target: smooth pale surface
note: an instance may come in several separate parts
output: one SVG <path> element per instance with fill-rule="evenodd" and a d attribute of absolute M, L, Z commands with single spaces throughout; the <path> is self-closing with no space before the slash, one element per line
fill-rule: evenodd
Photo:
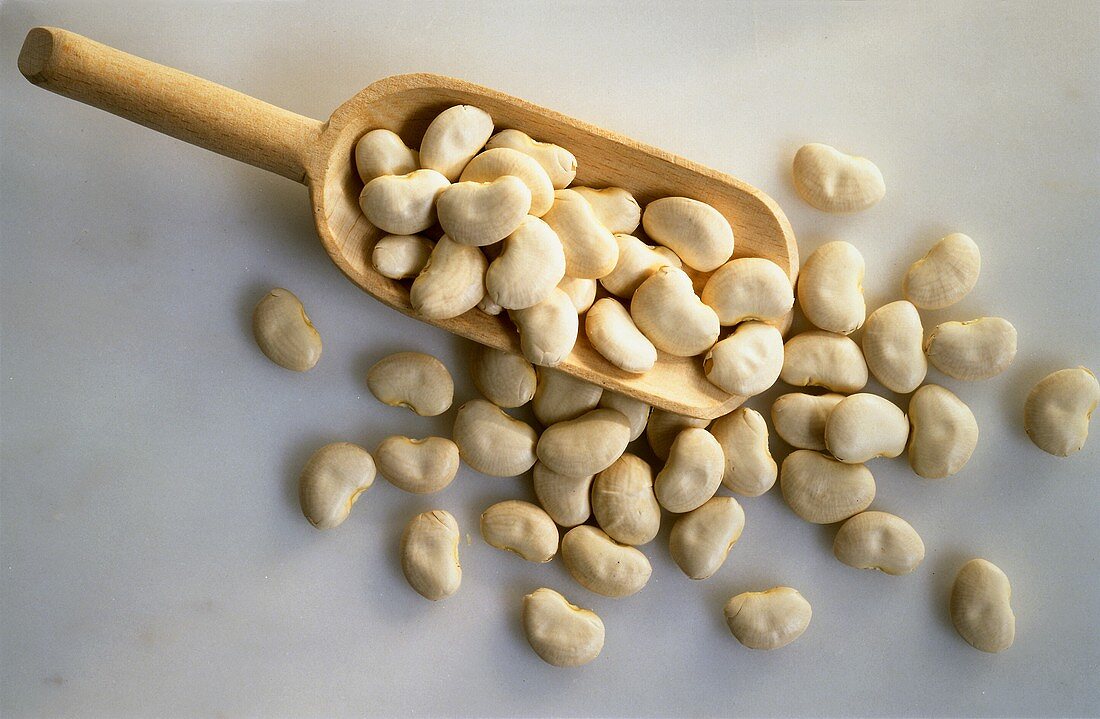
<path fill-rule="evenodd" d="M 1095 196 L 1100 82 L 1097 5 L 853 4 L 849 5 L 635 4 L 577 6 L 379 3 L 322 8 L 290 4 L 7 2 L 0 11 L 0 134 L 0 715 L 196 716 L 652 715 L 1086 715 L 1100 706 L 1094 612 L 1080 597 L 1100 592 L 1094 554 L 1100 543 L 1100 441 L 1064 461 L 1034 449 L 1022 430 L 1023 401 L 1032 385 L 1056 368 L 1100 365 L 1097 340 L 1100 204 Z M 775 491 L 743 502 L 751 529 L 735 549 L 735 562 L 702 584 L 687 581 L 664 550 L 665 532 L 652 543 L 653 579 L 626 601 L 598 597 L 575 585 L 557 560 L 542 566 L 511 560 L 477 538 L 477 517 L 493 501 L 534 498 L 523 481 L 482 477 L 466 467 L 442 493 L 417 498 L 377 481 L 338 531 L 319 533 L 300 516 L 294 482 L 309 453 L 326 442 L 345 440 L 372 447 L 389 434 L 448 436 L 454 411 L 429 419 L 373 401 L 361 379 L 372 362 L 396 350 L 420 350 L 442 358 L 456 377 L 456 405 L 477 395 L 467 376 L 467 344 L 377 304 L 340 276 L 316 241 L 304 188 L 32 87 L 16 73 L 13 59 L 29 26 L 56 25 L 222 82 L 320 119 L 370 81 L 418 69 L 452 74 L 518 95 L 741 177 L 773 195 L 791 219 L 804 257 L 824 240 L 847 239 L 864 253 L 869 307 L 898 299 L 903 271 L 941 236 L 959 230 L 981 240 L 985 265 L 979 286 L 953 309 L 925 314 L 925 326 L 991 312 L 1011 319 L 1019 331 L 1021 354 L 1005 374 L 976 384 L 929 376 L 961 396 L 981 422 L 982 440 L 964 475 L 936 483 L 914 478 L 903 459 L 875 464 L 883 508 L 918 523 L 929 552 L 920 570 L 902 581 L 845 567 L 831 556 L 830 532 L 798 520 Z M 810 140 L 859 150 L 880 166 L 891 188 L 882 203 L 854 217 L 831 217 L 802 203 L 789 180 L 792 154 Z M 1020 634 L 1011 650 L 991 658 L 964 644 L 947 619 L 947 600 L 957 567 L 973 556 L 986 557 L 1009 573 Z M 547 667 L 528 647 L 518 615 L 523 596 L 541 586 L 554 587 L 607 622 L 607 642 L 599 660 L 571 673 Z M 474 543 L 462 545 L 463 587 L 441 604 L 421 600 L 404 582 L 395 551 L 405 520 L 438 504 L 451 511 Z M 749 653 L 730 636 L 720 609 L 731 595 L 778 584 L 801 588 L 815 605 L 811 629 L 777 653 Z M 274 285 L 293 288 L 324 335 L 325 354 L 305 376 L 282 371 L 257 351 L 248 327 L 252 305 Z M 766 414 L 780 387 L 749 404 Z M 1028 531 L 1016 531 L 1022 506 L 1029 512 Z"/>

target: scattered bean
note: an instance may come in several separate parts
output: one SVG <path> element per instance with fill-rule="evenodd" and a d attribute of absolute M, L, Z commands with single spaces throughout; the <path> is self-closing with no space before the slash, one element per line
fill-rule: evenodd
<path fill-rule="evenodd" d="M 387 405 L 407 408 L 421 416 L 437 416 L 450 408 L 453 399 L 454 387 L 450 373 L 442 362 L 433 356 L 417 352 L 399 352 L 387 356 L 375 363 L 367 373 L 368 388 L 377 399 Z"/>
<path fill-rule="evenodd" d="M 711 383 L 732 394 L 750 397 L 765 391 L 777 382 L 783 368 L 784 344 L 781 332 L 774 326 L 760 322 L 750 321 L 739 324 L 732 334 L 716 343 L 706 354 L 703 364 L 704 374 Z"/>
<path fill-rule="evenodd" d="M 552 519 L 542 508 L 527 502 L 516 500 L 506 500 L 492 505 L 481 515 L 480 526 L 482 536 L 488 544 L 498 549 L 513 552 L 529 562 L 543 563 L 551 561 L 557 552 L 559 536 L 557 527 Z"/>
<path fill-rule="evenodd" d="M 605 632 L 603 622 L 594 612 L 572 605 L 559 593 L 547 588 L 541 588 L 524 597 L 523 621 L 526 637 L 531 647 L 542 660 L 551 665 L 561 667 L 581 666 L 595 659 L 603 648 Z"/>
<path fill-rule="evenodd" d="M 347 517 L 360 494 L 370 488 L 374 481 L 376 470 L 374 460 L 366 450 L 354 444 L 343 442 L 327 444 L 314 452 L 303 469 L 299 481 L 299 498 L 302 511 L 311 524 L 319 529 L 331 529 L 341 524 Z"/>
<path fill-rule="evenodd" d="M 647 557 L 636 548 L 616 542 L 600 529 L 589 525 L 579 525 L 569 530 L 562 539 L 561 546 L 562 560 L 572 577 L 580 584 L 591 591 L 609 597 L 625 597 L 640 591 L 648 581 L 653 569 Z"/>
<path fill-rule="evenodd" d="M 862 341 L 862 348 L 869 371 L 886 388 L 901 394 L 913 392 L 924 380 L 927 370 L 927 360 L 922 348 L 923 328 L 919 314 L 913 305 L 904 299 L 883 306 L 871 313 L 865 323 Z"/>
<path fill-rule="evenodd" d="M 607 468 L 623 454 L 629 441 L 630 428 L 629 421 L 618 411 L 607 409 L 594 409 L 575 419 L 559 422 L 546 428 L 538 440 L 536 451 L 538 459 L 549 468 L 561 474 L 574 477 L 595 474 Z"/>
<path fill-rule="evenodd" d="M 856 393 L 867 384 L 868 370 L 860 347 L 850 338 L 836 333 L 821 331 L 807 331 L 790 338 L 784 346 L 784 364 L 779 378 L 784 382 L 796 387 L 819 386 L 840 393 Z"/>
<path fill-rule="evenodd" d="M 451 596 L 459 589 L 462 574 L 458 551 L 460 540 L 460 532 L 457 522 L 451 514 L 443 510 L 432 510 L 414 516 L 405 527 L 401 541 L 402 570 L 410 586 L 421 595 L 430 600 L 435 601 Z"/>
<path fill-rule="evenodd" d="M 883 177 L 876 165 L 866 158 L 843 153 L 828 145 L 817 143 L 812 143 L 801 147 L 795 155 L 793 167 L 794 184 L 801 197 L 810 205 L 825 212 L 846 213 L 862 211 L 876 205 L 885 196 L 885 185 Z"/>
<path fill-rule="evenodd" d="M 744 496 L 761 496 L 773 486 L 777 477 L 777 466 L 769 450 L 767 425 L 763 417 L 756 411 L 746 407 L 741 407 L 726 415 L 715 420 L 709 430 L 724 451 L 724 471 L 721 482 L 727 489 Z"/>
<path fill-rule="evenodd" d="M 843 463 L 816 452 L 805 450 L 795 450 L 783 461 L 780 474 L 780 488 L 785 501 L 797 515 L 806 521 L 818 524 L 829 524 L 841 521 L 867 509 L 875 497 L 875 482 L 871 473 L 864 465 Z"/>
<path fill-rule="evenodd" d="M 1001 569 L 984 559 L 976 558 L 963 565 L 955 579 L 950 600 L 950 615 L 956 630 L 970 645 L 984 652 L 995 653 L 1008 649 L 1013 643 L 1015 635 L 1015 617 L 1010 603 L 1011 595 L 1011 585 L 1006 575 Z"/>
<path fill-rule="evenodd" d="M 466 402 L 458 409 L 453 430 L 453 440 L 458 447 L 461 459 L 477 471 L 487 475 L 501 477 L 520 476 L 535 464 L 535 447 L 538 437 L 534 429 L 522 421 L 512 417 L 487 401 L 477 399 Z"/>
<path fill-rule="evenodd" d="M 747 592 L 732 597 L 726 605 L 724 611 L 727 623 L 733 636 L 746 648 L 769 650 L 780 648 L 796 640 L 807 628 L 812 616 L 811 605 L 797 590 L 787 587 L 776 587 L 763 592 Z"/>
<path fill-rule="evenodd" d="M 908 300 L 921 309 L 942 309 L 957 303 L 973 289 L 979 277 L 981 266 L 980 250 L 974 241 L 965 234 L 954 233 L 943 238 L 933 246 L 925 256 L 911 265 L 903 281 L 903 294 Z"/>
<path fill-rule="evenodd" d="M 835 537 L 833 551 L 838 560 L 849 566 L 861 569 L 875 569 L 891 575 L 904 575 L 913 572 L 925 557 L 925 547 L 920 537 L 909 523 L 893 514 L 877 511 L 864 511 L 846 520 Z"/>
<path fill-rule="evenodd" d="M 511 408 L 523 406 L 529 402 L 535 394 L 537 383 L 535 368 L 522 356 L 479 345 L 471 367 L 471 374 L 475 387 L 486 399 L 502 408 Z"/>
<path fill-rule="evenodd" d="M 556 523 L 564 527 L 572 527 L 586 522 L 591 514 L 590 489 L 594 479 L 593 474 L 579 477 L 568 477 L 557 473 L 537 461 L 533 470 L 533 489 L 538 502 Z"/>
<path fill-rule="evenodd" d="M 672 443 L 666 463 L 655 479 L 654 490 L 659 504 L 670 512 L 679 513 L 688 512 L 700 506 L 713 496 L 721 484 L 725 467 L 725 458 L 723 449 L 716 438 L 705 429 L 689 427 L 681 431 Z"/>
<path fill-rule="evenodd" d="M 866 312 L 862 283 L 865 270 L 865 262 L 859 250 L 849 243 L 840 240 L 823 244 L 807 259 L 799 275 L 797 286 L 797 295 L 800 306 L 807 319 L 818 329 L 848 335 L 864 323 Z"/>
<path fill-rule="evenodd" d="M 730 551 L 741 535 L 745 524 L 744 511 L 733 497 L 715 496 L 696 509 L 679 517 L 673 525 L 669 539 L 669 551 L 674 561 L 689 578 L 697 580 L 707 579 L 718 571 L 725 561 Z"/>
<path fill-rule="evenodd" d="M 1015 329 L 1008 321 L 998 317 L 984 317 L 964 322 L 948 322 L 937 325 L 925 342 L 924 348 L 931 364 L 948 376 L 962 380 L 974 380 L 987 379 L 1004 371 L 1014 360 L 1017 349 L 1017 334 Z"/>
<path fill-rule="evenodd" d="M 437 492 L 447 487 L 452 482 L 458 471 L 460 460 L 458 448 L 452 440 L 440 437 L 429 437 L 422 439 L 413 439 L 402 436 L 391 436 L 383 440 L 376 449 L 375 456 L 379 473 L 398 488 L 411 493 L 424 494 Z"/>
<path fill-rule="evenodd" d="M 860 464 L 877 457 L 896 457 L 905 451 L 909 433 L 909 422 L 904 413 L 894 404 L 882 397 L 867 393 L 858 393 L 845 398 L 837 404 L 828 415 L 825 430 L 825 441 L 827 449 L 839 461 L 850 464 Z"/>
<path fill-rule="evenodd" d="M 620 457 L 607 468 L 597 474 L 592 484 L 591 495 L 592 512 L 600 528 L 617 542 L 634 546 L 646 544 L 654 538 L 659 530 L 661 511 L 654 493 L 654 478 L 649 464 L 635 455 L 627 453 Z"/>
<path fill-rule="evenodd" d="M 252 324 L 254 337 L 263 354 L 279 366 L 295 371 L 304 372 L 315 366 L 322 352 L 322 344 L 320 336 L 312 323 L 299 299 L 291 291 L 276 287 L 263 297 L 254 309 Z"/>
<path fill-rule="evenodd" d="M 1030 391 L 1025 404 L 1024 419 L 1024 429 L 1034 444 L 1044 451 L 1055 456 L 1066 457 L 1082 449 L 1087 439 L 1090 419 L 1100 400 L 1100 386 L 1095 375 L 1085 367 L 1075 367 L 1057 371 L 1040 380 Z"/>
<path fill-rule="evenodd" d="M 831 393 L 816 396 L 802 393 L 790 393 L 780 396 L 772 405 L 771 416 L 776 432 L 786 443 L 796 448 L 822 451 L 826 449 L 825 440 L 825 428 L 828 415 L 839 402 L 844 399 L 844 395 Z"/>
<path fill-rule="evenodd" d="M 909 405 L 909 420 L 912 428 L 908 452 L 909 463 L 916 474 L 922 477 L 938 479 L 955 474 L 961 470 L 969 460 L 976 446 L 979 435 L 979 428 L 973 413 L 956 395 L 941 386 L 929 384 L 921 387 L 911 397 Z"/>

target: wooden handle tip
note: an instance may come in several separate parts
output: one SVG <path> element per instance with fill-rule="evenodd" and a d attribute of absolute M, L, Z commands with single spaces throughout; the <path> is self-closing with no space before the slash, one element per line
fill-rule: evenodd
<path fill-rule="evenodd" d="M 55 38 L 53 28 L 41 27 L 34 27 L 27 34 L 18 57 L 18 67 L 21 73 L 31 82 L 35 84 L 43 84 L 47 79 L 48 68 L 54 52 Z"/>

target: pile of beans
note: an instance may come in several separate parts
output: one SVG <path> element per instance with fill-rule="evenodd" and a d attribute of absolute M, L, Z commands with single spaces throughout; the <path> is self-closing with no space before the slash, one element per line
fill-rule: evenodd
<path fill-rule="evenodd" d="M 559 554 L 571 577 L 586 590 L 609 597 L 626 597 L 645 588 L 653 569 L 641 547 L 655 539 L 666 512 L 674 516 L 668 551 L 685 576 L 701 581 L 717 573 L 745 528 L 745 511 L 733 496 L 758 497 L 777 483 L 790 510 L 808 523 L 842 523 L 834 539 L 834 556 L 848 566 L 902 576 L 918 569 L 926 550 L 915 527 L 901 517 L 872 509 L 876 483 L 867 463 L 906 454 L 914 473 L 927 478 L 945 478 L 962 471 L 979 442 L 976 417 L 953 392 L 924 380 L 929 363 L 951 378 L 980 381 L 1005 371 L 1016 354 L 1016 330 L 997 316 L 942 323 L 925 336 L 919 311 L 951 307 L 975 287 L 980 271 L 980 249 L 967 235 L 952 234 L 939 241 L 904 275 L 900 298 L 867 314 L 862 289 L 864 261 L 857 247 L 832 241 L 809 255 L 795 290 L 781 269 L 766 260 L 732 257 L 733 235 L 728 221 L 713 208 L 689 198 L 663 198 L 642 209 L 622 188 L 567 188 L 576 174 L 576 159 L 564 148 L 535 141 L 517 129 L 494 133 L 490 117 L 474 107 L 446 109 L 428 128 L 418 153 L 387 130 L 372 130 L 357 145 L 356 162 L 365 184 L 360 205 L 369 220 L 388 234 L 375 245 L 372 263 L 386 277 L 411 280 L 410 301 L 425 318 L 451 317 L 470 310 L 509 311 L 520 333 L 524 356 L 479 347 L 470 370 L 480 395 L 457 408 L 451 437 L 387 437 L 372 453 L 349 442 L 326 445 L 314 454 L 300 475 L 301 511 L 320 530 L 339 526 L 378 473 L 405 492 L 434 493 L 450 485 L 462 462 L 481 474 L 505 477 L 531 473 L 536 503 L 508 499 L 484 510 L 480 529 L 486 544 L 540 564 Z M 570 353 L 584 312 L 587 336 L 602 355 L 627 372 L 646 372 L 662 352 L 702 357 L 707 378 L 728 392 L 752 397 L 780 381 L 794 388 L 821 388 L 781 395 L 770 408 L 773 430 L 795 450 L 778 467 L 769 450 L 769 429 L 763 415 L 745 406 L 711 422 L 664 412 L 550 369 Z M 1100 392 L 1095 375 L 1082 367 L 1057 371 L 1037 383 L 1026 401 L 1023 424 L 1035 445 L 1063 457 L 1082 449 Z M 586 664 L 601 652 L 606 630 L 601 618 L 545 586 L 523 597 L 523 626 L 537 656 L 558 667 Z M 950 595 L 949 614 L 961 637 L 980 650 L 997 653 L 1012 645 L 1015 627 L 1007 575 L 983 558 L 962 565 Z M 874 164 L 823 145 L 806 145 L 794 158 L 794 184 L 806 201 L 823 211 L 850 212 L 874 206 L 886 189 Z M 400 561 L 410 587 L 429 600 L 443 600 L 461 588 L 460 529 L 451 513 L 438 509 L 411 517 L 401 538 Z M 731 634 L 747 648 L 774 649 L 796 640 L 811 622 L 811 605 L 796 589 L 781 586 L 733 596 L 723 609 Z M 368 386 L 378 400 L 428 417 L 451 408 L 455 389 L 450 372 L 438 359 L 415 351 L 382 358 L 368 373 Z M 257 305 L 253 327 L 261 350 L 277 364 L 302 372 L 321 357 L 320 337 L 294 294 L 277 288 Z M 813 328 L 784 340 L 778 326 L 793 307 L 798 306 Z M 871 376 L 892 392 L 910 396 L 906 411 L 884 397 L 862 391 Z M 627 449 L 644 434 L 660 469 Z M 698 296 L 681 265 L 712 274 Z M 539 428 L 505 412 L 530 404 Z M 444 234 L 434 241 L 422 233 L 438 222 Z M 640 223 L 654 247 L 631 235 Z M 861 344 L 849 336 L 862 327 Z"/>

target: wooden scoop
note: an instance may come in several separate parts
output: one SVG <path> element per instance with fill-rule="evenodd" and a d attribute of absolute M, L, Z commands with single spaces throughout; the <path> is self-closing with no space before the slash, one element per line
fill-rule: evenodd
<path fill-rule="evenodd" d="M 362 188 L 353 160 L 355 142 L 370 129 L 387 128 L 397 133 L 410 147 L 417 147 L 427 125 L 440 111 L 457 104 L 475 105 L 491 114 L 497 129 L 517 128 L 537 139 L 564 146 L 578 157 L 577 185 L 624 187 L 642 204 L 664 196 L 687 196 L 711 204 L 730 220 L 736 239 L 735 255 L 764 257 L 777 263 L 794 280 L 798 267 L 797 247 L 790 225 L 776 203 L 751 185 L 671 154 L 493 90 L 456 79 L 422 73 L 387 77 L 370 85 L 337 108 L 326 123 L 307 118 L 189 74 L 130 55 L 64 30 L 39 26 L 28 33 L 18 59 L 19 70 L 32 83 L 177 138 L 305 184 L 309 188 L 317 232 L 326 251 L 342 272 L 367 293 L 404 314 L 420 319 L 410 306 L 407 286 L 376 273 L 370 260 L 373 244 L 381 234 L 362 215 L 357 201 Z M 680 358 L 661 353 L 654 369 L 642 375 L 632 375 L 612 366 L 595 351 L 581 329 L 574 351 L 557 369 L 665 410 L 707 419 L 733 411 L 745 398 L 729 395 L 707 381 L 702 372 L 702 358 Z M 490 316 L 475 309 L 453 319 L 424 321 L 485 345 L 519 354 L 518 332 L 504 316 Z"/>

